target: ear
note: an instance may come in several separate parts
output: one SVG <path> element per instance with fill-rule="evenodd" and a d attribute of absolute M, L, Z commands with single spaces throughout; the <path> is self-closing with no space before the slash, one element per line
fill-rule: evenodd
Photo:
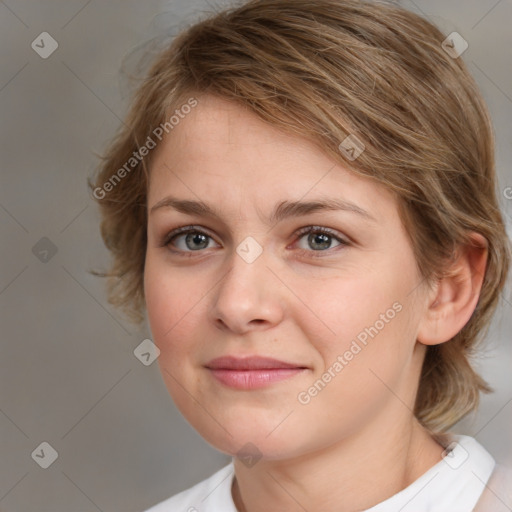
<path fill-rule="evenodd" d="M 488 255 L 488 245 L 486 239 L 478 233 L 470 233 L 470 243 L 458 247 L 452 262 L 429 294 L 427 307 L 420 325 L 417 337 L 418 342 L 428 345 L 436 345 L 447 341 L 454 337 L 467 323 L 475 310 L 480 294 L 485 273 Z"/>

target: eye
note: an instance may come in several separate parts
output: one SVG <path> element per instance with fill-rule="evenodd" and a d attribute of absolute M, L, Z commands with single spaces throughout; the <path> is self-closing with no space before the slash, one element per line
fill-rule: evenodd
<path fill-rule="evenodd" d="M 318 226 L 309 226 L 301 229 L 297 234 L 299 237 L 299 242 L 304 239 L 309 248 L 300 247 L 299 249 L 302 253 L 323 252 L 333 248 L 332 245 L 333 240 L 338 243 L 333 247 L 348 246 L 349 242 L 341 237 L 341 236 L 331 229 Z"/>
<path fill-rule="evenodd" d="M 189 257 L 195 252 L 200 252 L 201 250 L 211 248 L 210 243 L 214 240 L 211 236 L 197 226 L 184 226 L 171 231 L 162 241 L 160 245 L 168 248 L 171 252 L 179 254 L 188 253 Z M 320 257 L 320 255 L 313 255 L 312 253 L 325 252 L 340 246 L 347 246 L 351 244 L 336 232 L 328 228 L 317 226 L 308 226 L 303 228 L 296 233 L 300 243 L 304 238 L 308 247 L 299 247 L 299 252 L 315 257 Z M 333 248 L 333 240 L 337 244 Z"/>
<path fill-rule="evenodd" d="M 196 252 L 205 249 L 210 248 L 210 242 L 214 240 L 210 235 L 194 226 L 185 226 L 174 230 L 165 237 L 161 245 L 169 248 L 173 252 L 179 253 L 180 252 Z M 176 246 L 178 250 L 171 249 Z"/>

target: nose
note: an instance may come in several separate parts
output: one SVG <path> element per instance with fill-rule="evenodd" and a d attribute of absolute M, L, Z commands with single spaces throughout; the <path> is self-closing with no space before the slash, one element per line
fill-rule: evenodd
<path fill-rule="evenodd" d="M 283 319 L 283 304 L 284 300 L 282 284 L 268 267 L 268 263 L 265 251 L 254 261 L 248 262 L 234 250 L 229 261 L 229 270 L 225 272 L 214 292 L 214 303 L 211 311 L 213 321 L 219 329 L 233 332 L 239 335 L 252 330 L 264 330 L 278 324 Z"/>

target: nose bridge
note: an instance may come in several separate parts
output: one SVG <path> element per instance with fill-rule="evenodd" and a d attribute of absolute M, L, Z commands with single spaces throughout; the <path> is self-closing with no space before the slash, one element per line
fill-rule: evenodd
<path fill-rule="evenodd" d="M 253 243 L 246 240 L 238 245 L 230 257 L 229 262 L 229 271 L 220 284 L 220 291 L 225 299 L 236 299 L 239 304 L 245 303 L 248 308 L 249 303 L 254 304 L 262 298 L 262 290 L 263 286 L 268 280 L 267 258 L 267 254 L 263 254 L 262 246 L 258 252 Z"/>
<path fill-rule="evenodd" d="M 218 285 L 213 312 L 216 321 L 222 320 L 224 324 L 233 330 L 242 331 L 255 324 L 278 322 L 281 313 L 277 294 L 272 285 L 273 277 L 267 266 L 268 262 L 268 254 L 263 251 L 263 247 L 251 237 L 247 237 L 236 248 L 229 257 L 229 269 Z"/>

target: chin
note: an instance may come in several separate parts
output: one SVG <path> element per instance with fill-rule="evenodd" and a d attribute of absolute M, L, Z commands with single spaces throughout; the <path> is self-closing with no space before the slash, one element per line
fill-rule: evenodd
<path fill-rule="evenodd" d="M 242 458 L 247 455 L 252 455 L 265 460 L 282 460 L 300 455 L 304 452 L 304 447 L 308 445 L 308 440 L 303 437 L 307 434 L 304 429 L 300 429 L 300 439 L 293 435 L 290 429 L 291 425 L 285 429 L 283 424 L 275 428 L 280 423 L 268 418 L 251 418 L 246 416 L 244 421 L 239 415 L 238 420 L 228 421 L 219 418 L 222 427 L 208 415 L 198 416 L 194 414 L 192 418 L 184 415 L 191 426 L 214 448 L 232 457 Z"/>

